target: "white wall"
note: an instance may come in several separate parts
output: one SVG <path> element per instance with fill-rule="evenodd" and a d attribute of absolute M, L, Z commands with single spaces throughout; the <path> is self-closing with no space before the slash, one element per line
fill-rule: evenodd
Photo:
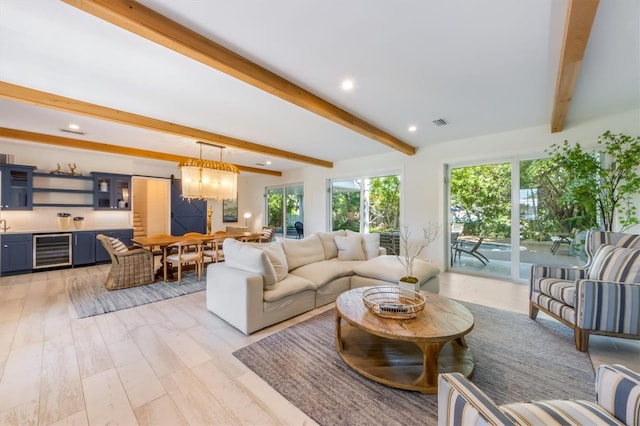
<path fill-rule="evenodd" d="M 403 184 L 401 198 L 401 223 L 408 225 L 412 235 L 421 235 L 422 226 L 430 222 L 444 223 L 446 211 L 444 200 L 444 168 L 446 164 L 507 160 L 517 157 L 545 157 L 545 150 L 553 143 L 562 143 L 565 139 L 572 143 L 579 142 L 585 147 L 594 146 L 598 136 L 607 130 L 632 135 L 640 135 L 640 109 L 594 119 L 585 123 L 569 124 L 562 133 L 551 134 L 547 125 L 451 141 L 419 149 L 415 156 L 407 156 L 396 152 L 351 160 L 336 162 L 333 168 L 308 167 L 284 173 L 282 178 L 266 177 L 252 177 L 247 191 L 256 202 L 247 208 L 264 213 L 264 202 L 262 196 L 265 186 L 271 186 L 304 182 L 304 212 L 305 234 L 327 230 L 327 200 L 326 179 L 346 178 L 365 174 L 376 175 L 396 171 L 400 173 Z M 442 239 L 429 247 L 423 257 L 443 266 L 445 257 L 445 247 Z M 640 226 L 628 231 L 640 233 Z"/>
<path fill-rule="evenodd" d="M 332 169 L 311 166 L 283 173 L 282 178 L 241 172 L 238 182 L 238 222 L 228 224 L 244 226 L 243 214 L 248 211 L 253 213 L 248 225 L 254 230 L 259 229 L 264 222 L 264 187 L 278 185 L 304 183 L 304 221 L 306 234 L 327 230 L 327 179 L 348 178 L 365 174 L 376 175 L 399 171 L 403 183 L 402 190 L 401 222 L 408 225 L 413 235 L 419 235 L 423 225 L 431 221 L 444 222 L 445 212 L 443 184 L 444 176 L 444 165 L 510 159 L 514 157 L 542 157 L 549 145 L 567 140 L 580 143 L 586 147 L 594 145 L 598 136 L 607 131 L 640 136 L 640 109 L 594 119 L 584 123 L 569 123 L 564 132 L 551 134 L 547 125 L 451 141 L 419 149 L 413 157 L 395 152 L 374 156 L 336 162 Z M 180 175 L 176 163 L 54 147 L 0 139 L 0 153 L 15 154 L 15 164 L 30 164 L 46 171 L 56 168 L 56 162 L 66 167 L 69 162 L 76 163 L 78 172 L 85 174 L 94 171 L 167 177 Z M 59 208 L 43 208 L 28 212 L 1 212 L 2 217 L 18 228 L 34 224 L 46 223 L 53 227 L 56 223 L 55 214 Z M 131 218 L 128 212 L 97 212 L 87 209 L 72 209 L 72 214 L 86 216 L 88 226 L 130 226 Z M 441 241 L 430 246 L 424 257 L 443 266 L 445 256 L 445 244 Z M 212 230 L 224 229 L 221 202 L 213 201 L 208 204 L 214 208 Z M 640 226 L 629 231 L 640 233 Z"/>

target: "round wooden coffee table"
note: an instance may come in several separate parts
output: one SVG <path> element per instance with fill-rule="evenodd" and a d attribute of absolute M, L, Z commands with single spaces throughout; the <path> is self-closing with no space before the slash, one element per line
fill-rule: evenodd
<path fill-rule="evenodd" d="M 463 337 L 473 329 L 474 323 L 472 314 L 461 304 L 445 297 L 427 292 L 421 292 L 426 298 L 425 310 L 415 319 L 402 320 L 383 318 L 368 311 L 362 300 L 363 291 L 371 287 L 363 287 L 350 290 L 340 295 L 336 301 L 336 347 L 341 358 L 353 369 L 364 376 L 388 386 L 425 393 L 437 393 L 437 373 L 457 371 L 468 377 L 472 375 L 474 368 L 473 357 Z"/>

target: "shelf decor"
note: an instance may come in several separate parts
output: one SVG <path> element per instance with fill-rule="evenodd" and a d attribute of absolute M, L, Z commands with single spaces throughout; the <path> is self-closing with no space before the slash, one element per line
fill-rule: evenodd
<path fill-rule="evenodd" d="M 222 162 L 222 149 L 225 147 L 206 143 L 208 142 L 197 141 L 200 146 L 200 159 L 188 159 L 181 162 L 178 165 L 181 170 L 182 178 L 182 198 L 189 200 L 196 199 L 235 200 L 237 196 L 237 178 L 239 171 L 235 165 Z M 202 160 L 202 145 L 207 144 L 220 148 L 220 161 Z"/>

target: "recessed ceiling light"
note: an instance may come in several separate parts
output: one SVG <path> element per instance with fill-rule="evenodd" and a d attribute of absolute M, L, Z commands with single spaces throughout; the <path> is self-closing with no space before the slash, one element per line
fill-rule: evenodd
<path fill-rule="evenodd" d="M 74 130 L 79 130 L 79 125 L 75 124 L 69 124 L 68 127 L 69 129 Z"/>
<path fill-rule="evenodd" d="M 411 125 L 410 127 L 409 125 L 408 131 L 411 132 L 415 132 L 417 131 L 417 127 L 415 125 Z"/>
<path fill-rule="evenodd" d="M 341 85 L 342 89 L 346 91 L 350 91 L 353 89 L 354 85 L 353 81 L 349 79 L 346 79 L 345 81 L 344 79 Z"/>
<path fill-rule="evenodd" d="M 266 165 L 270 165 L 273 163 L 269 160 L 267 160 L 266 163 Z"/>

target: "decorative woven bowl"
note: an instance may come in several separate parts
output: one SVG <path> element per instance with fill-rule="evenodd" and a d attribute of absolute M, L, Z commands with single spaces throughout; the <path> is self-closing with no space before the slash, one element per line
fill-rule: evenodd
<path fill-rule="evenodd" d="M 423 311 L 426 299 L 421 293 L 396 286 L 382 286 L 369 288 L 363 292 L 363 303 L 370 312 L 382 317 L 396 319 L 411 319 L 416 317 Z"/>

